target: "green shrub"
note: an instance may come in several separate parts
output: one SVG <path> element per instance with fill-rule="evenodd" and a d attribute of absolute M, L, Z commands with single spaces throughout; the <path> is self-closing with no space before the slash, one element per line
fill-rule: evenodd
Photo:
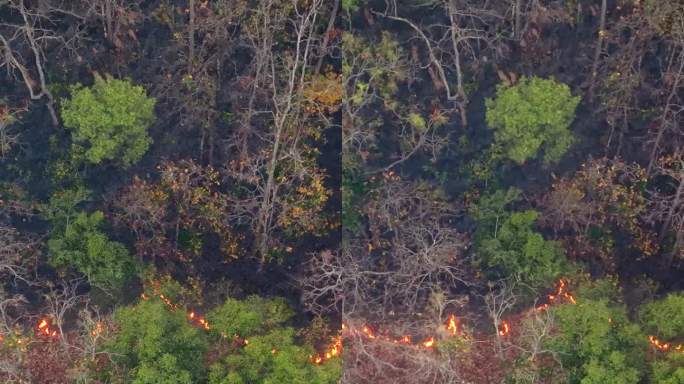
<path fill-rule="evenodd" d="M 142 301 L 136 305 L 118 309 L 113 316 L 118 330 L 114 337 L 104 346 L 111 352 L 115 363 L 128 372 L 126 381 L 135 384 L 190 384 L 202 382 L 206 375 L 203 368 L 204 354 L 209 346 L 202 330 L 195 327 L 187 320 L 185 312 L 172 310 L 159 300 L 154 298 L 147 301 Z"/>
<path fill-rule="evenodd" d="M 105 80 L 97 77 L 93 86 L 89 87 L 75 86 L 71 88 L 71 98 L 62 101 L 61 112 L 65 127 L 71 130 L 74 146 L 86 146 L 85 159 L 94 164 L 98 164 L 105 160 L 114 160 L 126 166 L 136 162 L 146 153 L 152 141 L 148 134 L 147 130 L 155 121 L 154 107 L 156 102 L 154 98 L 147 97 L 143 87 L 133 85 L 128 81 L 109 78 Z"/>
<path fill-rule="evenodd" d="M 536 156 L 540 149 L 544 152 L 543 159 L 545 163 L 558 162 L 574 141 L 574 137 L 569 127 L 575 116 L 575 110 L 581 97 L 573 97 L 568 86 L 550 79 L 533 78 L 523 78 L 516 84 L 512 86 L 505 86 L 501 85 L 497 87 L 496 98 L 486 100 L 486 118 L 488 126 L 495 131 L 495 142 L 504 148 L 506 157 L 520 164 Z"/>
<path fill-rule="evenodd" d="M 84 212 L 65 218 L 65 223 L 59 223 L 56 227 L 48 241 L 48 249 L 50 253 L 50 263 L 57 268 L 66 268 L 73 267 L 85 275 L 92 284 L 107 287 L 120 287 L 127 281 L 135 276 L 135 262 L 123 244 L 111 240 L 101 229 L 104 218 L 103 213 L 98 211 L 90 215 Z"/>
<path fill-rule="evenodd" d="M 282 299 L 267 299 L 253 296 L 244 301 L 229 299 L 221 306 L 212 310 L 208 317 L 213 332 L 219 335 L 236 335 L 249 342 L 210 367 L 209 384 L 261 384 L 280 383 L 303 384 L 333 384 L 339 382 L 340 372 L 340 359 L 331 360 L 322 365 L 314 365 L 308 360 L 313 351 L 310 346 L 302 345 L 295 342 L 295 329 L 285 324 L 291 320 L 294 313 Z"/>

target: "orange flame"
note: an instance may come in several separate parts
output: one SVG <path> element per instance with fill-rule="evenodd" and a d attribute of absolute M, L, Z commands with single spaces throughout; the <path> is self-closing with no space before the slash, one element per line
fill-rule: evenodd
<path fill-rule="evenodd" d="M 429 349 L 436 346 L 437 340 L 435 336 L 430 336 L 415 344 L 413 344 L 411 336 L 406 335 L 396 338 L 384 335 L 378 335 L 370 326 L 366 325 L 362 326 L 360 330 L 350 330 L 347 325 L 342 324 L 341 332 L 344 333 L 350 332 L 354 334 L 359 335 L 369 340 L 378 340 L 415 347 L 420 347 Z M 454 336 L 459 334 L 459 327 L 457 318 L 454 314 L 450 314 L 444 326 L 449 335 Z M 311 361 L 316 364 L 322 363 L 328 359 L 339 354 L 333 347 L 329 347 L 327 351 L 316 355 L 310 356 Z M 341 351 L 342 341 L 341 336 L 334 340 L 339 342 L 337 345 Z"/>
<path fill-rule="evenodd" d="M 179 308 L 178 304 L 174 303 L 167 297 L 159 291 L 158 282 L 152 282 L 152 290 L 153 296 L 157 297 L 168 307 L 172 310 L 175 310 Z M 203 317 L 198 315 L 193 309 L 188 314 L 189 319 L 197 326 L 206 330 L 209 330 L 210 328 L 208 321 Z M 142 292 L 140 298 L 145 301 L 149 300 L 149 296 Z"/>
<path fill-rule="evenodd" d="M 456 335 L 458 331 L 458 327 L 457 320 L 454 314 L 451 314 L 448 319 L 447 325 L 447 329 L 453 337 Z"/>
<path fill-rule="evenodd" d="M 422 342 L 422 345 L 426 348 L 431 348 L 434 346 L 435 342 L 434 338 L 432 337 L 429 338 Z"/>
<path fill-rule="evenodd" d="M 658 339 L 654 336 L 650 335 L 648 338 L 651 345 L 656 349 L 660 351 L 665 352 L 672 350 L 680 353 L 684 353 L 684 345 L 680 344 L 675 345 L 668 343 L 663 342 Z"/>
<path fill-rule="evenodd" d="M 362 331 L 368 338 L 372 340 L 376 338 L 375 334 L 372 331 L 368 326 L 363 326 Z"/>
<path fill-rule="evenodd" d="M 49 337 L 56 337 L 57 335 L 57 330 L 51 328 L 49 321 L 45 318 L 42 318 L 37 325 L 37 329 L 38 333 Z"/>
<path fill-rule="evenodd" d="M 561 278 L 558 283 L 558 286 L 555 292 L 552 294 L 547 295 L 548 301 L 550 302 L 537 306 L 535 309 L 538 311 L 544 311 L 548 309 L 553 303 L 563 300 L 563 299 L 573 304 L 577 304 L 576 300 L 573 295 L 567 292 L 567 284 L 565 279 Z"/>
<path fill-rule="evenodd" d="M 100 334 L 104 331 L 104 326 L 102 322 L 97 322 L 95 327 L 94 328 L 91 332 L 92 337 L 93 336 L 96 336 Z"/>
<path fill-rule="evenodd" d="M 342 335 L 337 336 L 333 337 L 331 342 L 327 349 L 322 353 L 310 356 L 310 361 L 315 364 L 321 364 L 325 361 L 329 360 L 341 354 L 343 346 Z"/>
<path fill-rule="evenodd" d="M 505 336 L 509 334 L 510 332 L 510 327 L 509 323 L 505 320 L 503 322 L 502 320 L 501 328 L 498 332 L 499 336 Z"/>

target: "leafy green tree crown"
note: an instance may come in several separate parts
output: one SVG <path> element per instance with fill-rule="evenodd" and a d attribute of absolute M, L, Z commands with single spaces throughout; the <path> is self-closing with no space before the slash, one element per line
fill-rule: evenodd
<path fill-rule="evenodd" d="M 495 142 L 504 148 L 505 156 L 519 164 L 523 164 L 527 160 L 536 156 L 540 149 L 544 151 L 543 158 L 545 163 L 557 162 L 563 156 L 575 139 L 569 127 L 575 116 L 575 110 L 581 97 L 573 97 L 568 86 L 550 79 L 532 78 L 523 78 L 516 84 L 512 86 L 498 85 L 495 99 L 486 99 L 486 120 L 489 127 L 495 131 Z"/>
<path fill-rule="evenodd" d="M 515 212 L 505 219 L 491 236 L 483 239 L 479 243 L 477 248 L 480 267 L 484 270 L 493 278 L 500 278 L 510 276 L 516 276 L 532 286 L 541 286 L 548 285 L 562 273 L 565 267 L 565 259 L 562 249 L 556 242 L 545 240 L 542 235 L 534 230 L 533 226 L 538 216 L 538 212 L 531 210 L 520 212 Z"/>
<path fill-rule="evenodd" d="M 86 146 L 85 157 L 91 163 L 98 164 L 105 160 L 115 160 L 127 166 L 138 161 L 148 149 L 152 141 L 147 131 L 156 118 L 154 113 L 155 99 L 147 96 L 144 87 L 131 84 L 128 80 L 106 79 L 96 77 L 94 86 L 89 87 L 75 86 L 71 88 L 71 98 L 62 101 L 61 112 L 65 127 L 71 130 L 75 145 L 82 145 Z"/>
<path fill-rule="evenodd" d="M 568 384 L 637 384 L 643 380 L 645 339 L 638 326 L 629 322 L 624 305 L 611 304 L 606 300 L 597 300 L 578 297 L 577 304 L 568 303 L 553 309 L 557 332 L 548 340 L 546 348 L 557 353 L 568 376 Z"/>
<path fill-rule="evenodd" d="M 115 312 L 114 318 L 118 328 L 116 335 L 106 346 L 114 355 L 115 362 L 129 370 L 130 382 L 134 384 L 189 384 L 200 383 L 205 377 L 203 366 L 204 354 L 208 348 L 208 343 L 201 330 L 191 325 L 183 311 L 173 311 L 158 299 L 152 299 L 148 301 L 143 301 L 134 306 L 121 308 Z"/>
<path fill-rule="evenodd" d="M 513 187 L 507 190 L 498 190 L 482 196 L 477 203 L 469 206 L 469 213 L 477 222 L 477 228 L 474 239 L 476 248 L 476 262 L 489 278 L 496 279 L 512 276 L 516 276 L 532 287 L 539 287 L 548 285 L 567 269 L 567 263 L 562 248 L 556 242 L 545 240 L 542 235 L 533 228 L 539 213 L 533 210 L 512 213 L 509 206 L 520 198 L 521 191 Z"/>
<path fill-rule="evenodd" d="M 684 337 L 684 294 L 680 293 L 671 293 L 663 299 L 648 304 L 642 307 L 640 311 L 640 319 L 646 330 L 660 338 L 669 339 Z"/>
<path fill-rule="evenodd" d="M 319 366 L 310 363 L 308 356 L 314 352 L 311 347 L 296 343 L 295 329 L 285 324 L 292 319 L 293 312 L 283 299 L 268 299 L 252 296 L 243 301 L 233 299 L 229 299 L 222 305 L 214 309 L 208 316 L 213 331 L 219 335 L 237 335 L 249 342 L 245 345 L 238 348 L 210 367 L 209 384 L 275 384 L 280 383 L 303 384 L 333 384 L 338 382 L 340 375 L 339 359 L 329 361 Z"/>
<path fill-rule="evenodd" d="M 680 292 L 670 294 L 662 299 L 642 306 L 639 311 L 639 317 L 643 326 L 645 331 L 655 336 L 664 342 L 679 341 L 684 337 L 684 294 Z M 651 363 L 651 382 L 655 384 L 679 384 L 684 383 L 684 354 L 676 351 L 671 351 L 660 356 Z"/>
<path fill-rule="evenodd" d="M 72 217 L 65 218 L 64 223 L 55 223 L 55 229 L 52 236 L 48 241 L 48 246 L 51 256 L 51 263 L 58 268 L 64 268 L 73 267 L 87 276 L 90 282 L 97 285 L 109 287 L 120 287 L 126 281 L 132 278 L 135 274 L 135 262 L 123 244 L 111 240 L 101 229 L 104 218 L 103 213 L 98 211 L 89 215 L 85 212 L 81 212 Z"/>

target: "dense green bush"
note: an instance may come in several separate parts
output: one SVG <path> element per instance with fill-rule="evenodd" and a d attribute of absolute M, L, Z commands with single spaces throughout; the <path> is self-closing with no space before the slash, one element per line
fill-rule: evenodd
<path fill-rule="evenodd" d="M 566 269 L 567 263 L 561 246 L 555 242 L 545 240 L 541 234 L 534 229 L 534 225 L 538 217 L 539 213 L 533 210 L 518 212 L 511 212 L 510 205 L 519 199 L 520 191 L 511 187 L 508 191 L 499 190 L 481 197 L 477 203 L 472 205 L 469 210 L 470 214 L 477 222 L 477 229 L 475 235 L 475 261 L 480 269 L 491 279 L 497 279 L 507 277 L 515 277 L 533 287 L 547 286 Z"/>
<path fill-rule="evenodd" d="M 48 242 L 48 249 L 50 253 L 50 261 L 53 266 L 60 268 L 66 268 L 73 267 L 85 275 L 93 284 L 105 287 L 120 287 L 125 282 L 135 276 L 135 262 L 123 244 L 110 240 L 106 234 L 101 229 L 104 219 L 103 213 L 98 211 L 91 214 L 81 212 L 71 217 L 66 217 L 64 222 L 57 224 Z"/>
<path fill-rule="evenodd" d="M 127 80 L 103 79 L 96 77 L 94 85 L 90 87 L 74 86 L 71 90 L 71 98 L 62 101 L 61 112 L 65 127 L 71 130 L 74 145 L 86 147 L 85 157 L 90 163 L 98 164 L 105 160 L 114 160 L 126 166 L 136 162 L 146 153 L 152 141 L 147 131 L 155 120 L 154 107 L 156 102 L 154 98 L 148 97 L 143 87 L 134 85 Z"/>
<path fill-rule="evenodd" d="M 533 286 L 542 286 L 547 285 L 560 276 L 564 269 L 565 259 L 561 246 L 555 242 L 545 240 L 542 235 L 534 230 L 533 226 L 538 216 L 538 212 L 531 210 L 521 212 L 515 212 L 503 221 L 492 236 L 482 239 L 477 246 L 477 257 L 480 268 L 493 278 L 501 278 L 509 276 L 514 276 Z"/>
<path fill-rule="evenodd" d="M 512 86 L 498 85 L 495 99 L 486 99 L 486 118 L 488 126 L 495 131 L 495 142 L 504 148 L 505 156 L 519 164 L 523 164 L 527 160 L 536 156 L 540 149 L 544 151 L 543 158 L 545 163 L 557 162 L 563 156 L 575 139 L 569 127 L 575 116 L 575 110 L 581 97 L 573 97 L 568 86 L 550 79 L 532 78 L 523 78 L 516 84 Z"/>
<path fill-rule="evenodd" d="M 670 339 L 676 338 L 684 336 L 684 294 L 680 293 L 673 293 L 660 300 L 648 304 L 642 307 L 640 311 L 640 318 L 645 330 L 661 338 Z"/>
<path fill-rule="evenodd" d="M 553 309 L 557 331 L 547 343 L 546 348 L 556 353 L 568 377 L 567 384 L 636 384 L 641 382 L 645 371 L 644 356 L 646 339 L 637 326 L 629 322 L 624 306 L 611 304 L 606 300 L 596 300 L 577 297 L 577 304 L 568 303 Z"/>
<path fill-rule="evenodd" d="M 670 343 L 672 346 L 672 340 L 680 340 L 684 335 L 684 294 L 680 293 L 671 293 L 663 299 L 647 304 L 640 308 L 639 313 L 639 317 L 646 332 L 658 338 L 663 343 Z M 684 383 L 684 354 L 677 351 L 671 350 L 667 353 L 661 354 L 658 358 L 653 360 L 651 366 L 651 382 L 657 384 L 679 384 Z"/>
<path fill-rule="evenodd" d="M 205 375 L 203 367 L 204 355 L 209 346 L 203 331 L 191 325 L 183 311 L 174 311 L 159 300 L 153 298 L 147 301 L 143 301 L 134 306 L 119 308 L 113 316 L 118 329 L 114 338 L 104 347 L 112 352 L 114 361 L 127 372 L 128 382 L 135 384 L 193 384 L 202 382 Z"/>
<path fill-rule="evenodd" d="M 209 384 L 269 384 L 274 383 L 309 384 L 333 384 L 338 382 L 340 374 L 340 362 L 336 359 L 320 366 L 311 364 L 308 356 L 313 353 L 312 348 L 295 342 L 295 329 L 286 325 L 291 319 L 294 313 L 282 299 L 266 299 L 254 296 L 242 301 L 229 299 L 222 305 L 212 310 L 208 316 L 209 321 L 212 325 L 212 331 L 219 335 L 236 335 L 249 342 L 210 367 Z"/>

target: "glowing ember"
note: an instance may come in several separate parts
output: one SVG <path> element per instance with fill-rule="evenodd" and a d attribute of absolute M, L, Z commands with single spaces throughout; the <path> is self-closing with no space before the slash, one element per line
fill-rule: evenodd
<path fill-rule="evenodd" d="M 422 345 L 426 348 L 430 348 L 434 346 L 435 342 L 434 338 L 432 337 L 431 337 L 423 341 Z"/>
<path fill-rule="evenodd" d="M 42 319 L 41 319 L 37 325 L 37 329 L 38 333 L 49 337 L 56 337 L 57 335 L 57 331 L 56 329 L 52 329 L 48 320 L 44 318 Z"/>
<path fill-rule="evenodd" d="M 665 343 L 661 341 L 654 336 L 650 335 L 652 336 L 648 336 L 649 341 L 652 346 L 659 351 L 666 352 L 671 350 L 680 353 L 684 353 L 684 345 L 681 344 L 675 345 L 669 343 Z"/>
<path fill-rule="evenodd" d="M 371 340 L 376 338 L 376 336 L 375 336 L 370 328 L 366 326 L 365 325 L 362 329 L 362 332 Z"/>
<path fill-rule="evenodd" d="M 576 300 L 567 290 L 567 283 L 565 279 L 561 278 L 558 283 L 558 287 L 554 293 L 547 296 L 549 302 L 536 307 L 535 309 L 538 311 L 545 311 L 554 303 L 564 300 L 573 304 L 577 304 Z"/>
<path fill-rule="evenodd" d="M 92 337 L 93 336 L 96 336 L 100 334 L 104 331 L 104 326 L 102 322 L 97 322 L 95 327 L 94 328 L 91 332 Z"/>
<path fill-rule="evenodd" d="M 456 318 L 454 314 L 450 314 L 447 324 L 447 329 L 452 336 L 456 335 L 458 331 L 458 326 Z"/>
<path fill-rule="evenodd" d="M 510 326 L 508 322 L 504 320 L 502 323 L 501 328 L 498 332 L 499 336 L 505 336 L 509 334 L 510 332 Z"/>
<path fill-rule="evenodd" d="M 332 338 L 331 344 L 328 346 L 325 352 L 311 356 L 310 357 L 310 361 L 315 364 L 320 364 L 335 357 L 340 355 L 342 351 L 342 336 L 337 336 Z"/>
<path fill-rule="evenodd" d="M 174 303 L 167 297 L 159 291 L 160 289 L 157 282 L 153 282 L 152 285 L 153 296 L 158 298 L 168 307 L 172 310 L 175 310 L 179 308 L 179 305 Z M 189 320 L 197 326 L 206 330 L 209 330 L 210 328 L 208 321 L 203 317 L 198 315 L 196 312 L 191 310 L 188 314 Z M 149 296 L 142 292 L 140 298 L 145 301 L 149 300 Z"/>

